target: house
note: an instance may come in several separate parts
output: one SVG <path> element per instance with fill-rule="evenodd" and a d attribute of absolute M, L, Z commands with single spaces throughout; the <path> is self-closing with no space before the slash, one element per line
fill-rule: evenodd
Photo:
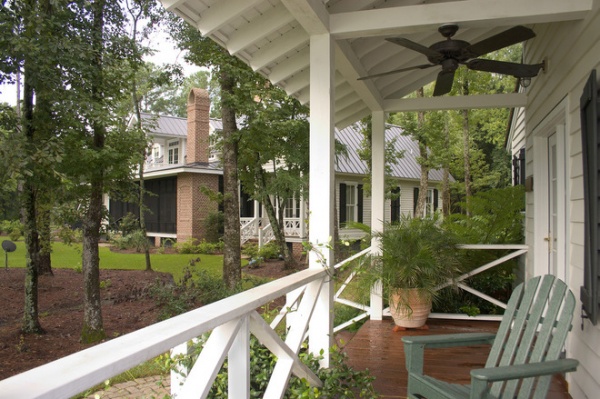
<path fill-rule="evenodd" d="M 183 241 L 189 238 L 201 240 L 204 236 L 204 221 L 211 213 L 218 211 L 218 205 L 210 200 L 201 190 L 202 185 L 215 190 L 222 190 L 222 171 L 218 155 L 212 148 L 211 141 L 217 131 L 222 129 L 222 120 L 209 117 L 209 99 L 206 91 L 194 88 L 189 95 L 187 118 L 141 114 L 149 128 L 152 141 L 144 170 L 144 187 L 153 194 L 146 197 L 146 205 L 150 211 L 146 213 L 147 235 L 154 238 L 157 247 L 166 239 Z M 371 199 L 363 190 L 364 179 L 368 173 L 366 163 L 360 159 L 358 152 L 362 141 L 361 126 L 358 122 L 343 129 L 336 129 L 336 139 L 346 147 L 346 153 L 339 156 L 336 165 L 336 192 L 340 237 L 349 240 L 358 240 L 365 234 L 361 230 L 345 227 L 349 221 L 370 224 L 371 212 Z M 402 128 L 389 124 L 386 128 L 386 141 L 393 141 L 396 150 L 403 156 L 391 165 L 392 176 L 397 180 L 394 199 L 386 201 L 385 221 L 397 221 L 402 214 L 413 215 L 419 188 L 420 167 L 417 161 L 419 151 L 418 144 L 409 137 L 402 135 Z M 268 242 L 271 233 L 269 222 L 259 203 L 251 199 L 242 189 L 240 196 L 240 213 L 243 243 L 249 239 L 258 240 L 260 232 Z M 284 224 L 287 239 L 298 253 L 302 250 L 302 241 L 307 239 L 306 216 L 308 212 L 307 203 L 299 198 L 291 198 L 287 201 Z M 429 175 L 429 186 L 425 214 L 433 214 L 441 205 L 441 196 L 437 187 L 442 179 L 442 170 L 430 170 Z M 138 211 L 135 205 L 116 200 L 108 200 L 107 205 L 112 221 L 118 220 L 130 212 L 136 215 Z"/>
<path fill-rule="evenodd" d="M 371 114 L 373 127 L 371 229 L 381 231 L 385 217 L 384 176 L 384 135 L 387 112 L 494 107 L 516 108 L 511 144 L 519 164 L 527 192 L 525 276 L 553 273 L 564 279 L 578 298 L 576 321 L 565 348 L 566 356 L 580 361 L 577 371 L 566 376 L 573 399 L 596 398 L 600 389 L 600 346 L 598 256 L 598 145 L 593 139 L 597 137 L 598 113 L 597 73 L 600 68 L 600 0 L 430 0 L 319 0 L 162 0 L 163 4 L 216 43 L 310 107 L 310 187 L 309 242 L 317 246 L 328 242 L 334 231 L 336 182 L 334 147 L 335 128 L 342 129 Z M 229 353 L 231 373 L 238 379 L 229 389 L 231 397 L 248 397 L 248 340 L 250 332 L 272 343 L 270 349 L 285 355 L 279 380 L 273 382 L 269 397 L 279 397 L 299 352 L 284 343 L 271 339 L 269 327 L 256 321 L 254 313 L 260 294 L 255 291 L 166 322 L 142 332 L 117 338 L 88 351 L 86 356 L 73 357 L 2 384 L 4 394 L 17 397 L 24 387 L 43 394 L 60 388 L 73 395 L 81 391 L 83 379 L 88 387 L 193 337 L 216 327 L 232 344 L 215 347 L 215 356 L 191 371 L 202 378 L 221 366 L 219 361 Z M 432 44 L 440 43 L 440 32 L 468 44 L 484 43 L 487 49 L 499 46 L 497 38 L 517 25 L 531 29 L 535 36 L 517 34 L 505 43 L 525 42 L 523 62 L 531 66 L 531 73 L 522 74 L 522 88 L 519 93 L 458 96 L 441 95 L 429 98 L 405 98 L 421 86 L 438 80 L 443 89 L 451 86 L 454 67 L 481 69 L 494 63 L 459 61 L 450 55 L 426 57 Z M 309 336 L 309 351 L 323 353 L 323 365 L 327 367 L 332 339 L 332 306 L 334 289 L 328 274 L 334 250 L 325 245 L 309 253 L 309 269 L 261 288 L 265 300 L 306 286 L 313 306 L 307 307 L 306 318 L 290 320 L 290 329 L 300 337 Z M 372 321 L 382 319 L 381 304 L 374 295 L 369 310 Z M 190 392 L 195 382 L 206 390 L 199 377 L 189 381 Z M 101 355 L 119 352 L 119 358 L 106 359 Z M 309 383 L 319 385 L 312 374 L 307 373 Z M 459 27 L 457 33 L 448 30 L 448 23 Z M 395 43 L 384 39 L 396 37 L 404 39 Z M 379 251 L 376 241 L 370 250 Z M 370 74 L 378 77 L 358 80 Z M 303 375 L 296 366 L 295 375 Z"/>

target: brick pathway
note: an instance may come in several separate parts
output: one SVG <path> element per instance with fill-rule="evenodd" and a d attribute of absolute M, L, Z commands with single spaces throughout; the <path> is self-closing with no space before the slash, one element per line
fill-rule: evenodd
<path fill-rule="evenodd" d="M 170 376 L 149 376 L 151 377 L 140 378 L 130 381 L 109 386 L 108 388 L 96 392 L 86 397 L 86 399 L 157 399 L 170 398 Z"/>

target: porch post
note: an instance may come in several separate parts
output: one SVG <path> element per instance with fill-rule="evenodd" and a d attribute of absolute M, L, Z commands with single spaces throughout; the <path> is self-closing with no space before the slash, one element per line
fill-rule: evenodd
<path fill-rule="evenodd" d="M 385 113 L 382 111 L 373 111 L 372 116 L 372 177 L 371 175 L 372 189 L 371 198 L 372 202 L 371 225 L 371 230 L 373 234 L 383 231 L 384 226 L 385 186 Z M 382 288 L 380 280 L 371 289 L 370 307 L 371 311 L 370 316 L 371 320 L 382 320 L 383 307 Z M 379 240 L 374 237 L 371 242 L 373 255 L 379 255 L 381 251 Z"/>
<path fill-rule="evenodd" d="M 310 36 L 310 165 L 309 188 L 309 241 L 317 250 L 309 252 L 309 268 L 319 269 L 332 267 L 334 256 L 330 241 L 333 236 L 334 194 L 334 84 L 335 80 L 334 67 L 334 44 L 330 35 L 327 33 Z M 332 280 L 327 278 L 322 287 L 309 326 L 309 351 L 317 355 L 322 349 L 324 351 L 321 366 L 329 367 L 329 350 L 333 342 L 333 292 Z"/>

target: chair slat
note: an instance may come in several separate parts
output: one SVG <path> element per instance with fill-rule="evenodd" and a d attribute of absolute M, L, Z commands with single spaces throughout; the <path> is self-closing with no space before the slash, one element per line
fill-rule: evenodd
<path fill-rule="evenodd" d="M 459 386 L 436 380 L 422 374 L 422 367 L 413 367 L 409 369 L 409 398 L 417 397 L 421 395 L 430 399 L 450 399 L 479 398 L 482 394 L 485 398 L 504 399 L 524 398 L 544 399 L 548 390 L 552 373 L 574 371 L 578 362 L 572 359 L 567 361 L 559 360 L 567 335 L 571 328 L 571 324 L 576 303 L 575 297 L 565 283 L 549 275 L 542 277 L 536 277 L 516 287 L 510 299 L 490 352 L 485 369 L 473 370 L 472 375 L 472 386 Z M 406 337 L 405 343 L 407 350 L 407 365 L 417 362 L 422 366 L 423 348 L 428 346 L 425 341 L 419 344 Z M 429 337 L 435 343 L 434 347 L 443 347 L 442 342 L 454 342 L 450 339 L 440 340 Z M 419 347 L 419 351 L 409 350 L 415 345 Z M 408 359 L 414 355 L 422 359 Z"/>

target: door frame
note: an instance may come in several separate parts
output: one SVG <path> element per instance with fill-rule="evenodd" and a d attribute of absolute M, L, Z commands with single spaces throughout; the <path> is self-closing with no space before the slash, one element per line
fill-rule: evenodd
<path fill-rule="evenodd" d="M 568 124 L 568 99 L 564 98 L 532 131 L 533 143 L 533 177 L 535 184 L 533 194 L 533 204 L 528 203 L 527 206 L 533 206 L 533 234 L 532 241 L 528 242 L 533 253 L 533 275 L 541 275 L 549 273 L 550 255 L 546 238 L 549 234 L 549 225 L 550 221 L 549 210 L 549 158 L 548 153 L 549 147 L 548 140 L 551 135 L 556 134 L 557 149 L 563 148 L 562 152 L 557 150 L 557 169 L 559 181 L 557 200 L 558 226 L 556 234 L 559 245 L 557 252 L 557 262 L 564 264 L 563 271 L 564 275 L 558 276 L 568 282 L 569 238 L 568 226 L 569 214 L 569 202 L 570 168 L 567 161 L 570 150 L 570 144 L 566 133 L 570 131 Z"/>

